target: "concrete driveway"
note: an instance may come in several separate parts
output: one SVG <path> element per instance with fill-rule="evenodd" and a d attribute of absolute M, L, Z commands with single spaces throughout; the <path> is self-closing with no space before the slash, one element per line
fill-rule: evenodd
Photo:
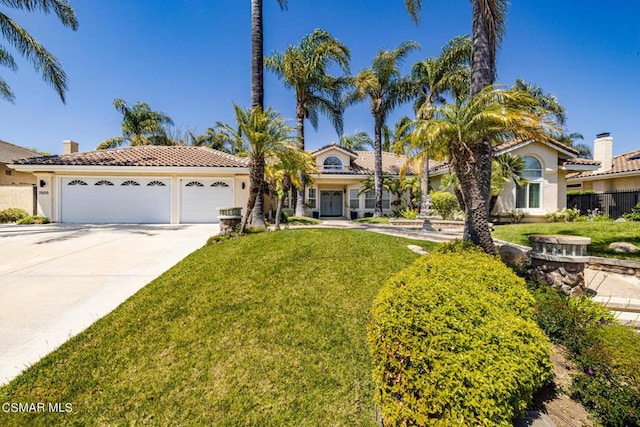
<path fill-rule="evenodd" d="M 50 224 L 33 226 L 0 225 L 0 384 L 6 383 L 28 367 L 111 311 L 128 298 L 194 250 L 204 245 L 208 237 L 218 233 L 218 225 L 82 225 Z"/>

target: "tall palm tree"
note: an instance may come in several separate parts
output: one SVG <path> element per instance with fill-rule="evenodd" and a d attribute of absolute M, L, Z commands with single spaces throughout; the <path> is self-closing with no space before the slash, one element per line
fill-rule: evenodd
<path fill-rule="evenodd" d="M 347 81 L 345 78 L 334 77 L 328 73 L 328 68 L 334 64 L 339 66 L 345 73 L 349 73 L 350 52 L 347 47 L 324 30 L 316 29 L 310 34 L 304 37 L 299 46 L 289 46 L 283 53 L 275 51 L 271 57 L 265 58 L 265 66 L 283 80 L 284 86 L 294 90 L 296 98 L 296 124 L 299 149 L 305 150 L 304 122 L 305 118 L 317 129 L 319 113 L 323 113 L 333 124 L 338 134 L 342 135 L 342 107 L 340 101 L 341 92 Z M 304 216 L 304 185 L 297 190 L 296 216 Z"/>
<path fill-rule="evenodd" d="M 0 9 L 0 31 L 3 35 L 6 42 L 31 63 L 37 71 L 41 72 L 43 79 L 55 89 L 63 103 L 65 103 L 65 93 L 68 87 L 67 77 L 59 61 L 36 40 L 22 27 Z M 38 11 L 48 14 L 52 12 L 56 14 L 61 23 L 75 31 L 78 27 L 78 22 L 74 11 L 67 0 L 1 0 L 0 5 L 29 12 Z M 5 66 L 14 71 L 18 68 L 13 56 L 0 44 L 0 65 Z M 6 82 L 0 77 L 0 97 L 14 103 L 15 96 Z"/>
<path fill-rule="evenodd" d="M 478 141 L 486 141 L 492 145 L 514 138 L 532 139 L 540 141 L 555 141 L 553 133 L 558 130 L 545 114 L 541 114 L 541 108 L 538 101 L 525 92 L 513 90 L 497 90 L 490 85 L 465 102 L 435 107 L 433 119 L 418 121 L 416 127 L 417 137 L 432 141 L 436 144 L 447 148 L 450 163 L 459 181 L 467 215 L 484 215 L 483 211 L 467 206 L 485 195 L 478 193 L 478 185 L 471 188 L 466 180 L 471 176 L 476 176 L 480 173 L 474 169 L 479 165 L 467 161 L 465 157 L 472 157 Z M 481 245 L 486 252 L 495 252 L 492 240 L 486 247 L 487 242 L 481 241 Z M 482 218 L 473 218 L 480 223 Z M 491 177 L 491 167 L 488 175 Z"/>
<path fill-rule="evenodd" d="M 354 92 L 348 95 L 345 101 L 347 104 L 368 98 L 370 102 L 370 110 L 374 120 L 374 139 L 375 161 L 374 167 L 375 187 L 375 204 L 374 217 L 382 216 L 382 130 L 388 116 L 396 106 L 412 99 L 415 94 L 415 85 L 410 77 L 401 75 L 399 67 L 406 56 L 420 46 L 415 42 L 405 42 L 392 50 L 381 50 L 373 59 L 372 66 L 359 72 L 353 80 Z"/>
<path fill-rule="evenodd" d="M 251 50 L 252 54 L 251 67 L 251 108 L 258 106 L 264 110 L 264 69 L 263 62 L 264 58 L 263 51 L 264 46 L 263 37 L 263 0 L 251 0 Z M 289 0 L 277 0 L 281 9 L 286 9 Z"/>
<path fill-rule="evenodd" d="M 466 206 L 464 239 L 469 240 L 481 246 L 486 253 L 496 254 L 488 223 L 491 173 L 491 167 L 493 154 L 491 141 L 479 140 L 476 141 L 465 141 L 465 150 L 460 147 L 450 151 L 450 160 L 461 183 L 461 187 Z M 496 54 L 505 31 L 505 22 L 508 0 L 470 0 L 472 4 L 472 44 L 470 96 L 473 97 L 496 80 Z M 412 18 L 417 23 L 423 0 L 405 0 L 405 5 Z"/>
<path fill-rule="evenodd" d="M 250 191 L 246 209 L 241 226 L 241 233 L 245 230 L 249 216 L 252 212 L 252 227 L 265 228 L 263 199 L 261 195 L 265 180 L 266 159 L 272 157 L 277 158 L 280 153 L 290 149 L 296 149 L 289 134 L 293 129 L 287 125 L 284 119 L 276 112 L 270 108 L 264 110 L 258 106 L 248 109 L 242 108 L 234 104 L 235 119 L 237 125 L 236 129 L 227 125 L 219 124 L 220 131 L 224 134 L 227 140 L 234 145 L 240 147 L 239 155 L 248 157 L 250 161 Z"/>
<path fill-rule="evenodd" d="M 412 78 L 417 82 L 419 94 L 414 103 L 415 112 L 421 111 L 424 116 L 419 118 L 423 120 L 429 120 L 432 114 L 432 108 L 425 108 L 446 102 L 445 95 L 450 95 L 457 102 L 468 96 L 469 88 L 471 48 L 471 38 L 467 36 L 459 36 L 446 43 L 438 57 L 425 59 L 416 63 L 412 68 Z M 423 141 L 416 138 L 409 138 L 403 146 L 396 145 L 395 151 L 408 155 L 416 171 L 420 174 L 422 190 L 420 212 L 425 215 L 430 214 L 429 177 L 429 159 L 438 157 L 438 152 L 430 141 Z"/>
<path fill-rule="evenodd" d="M 130 107 L 124 100 L 117 98 L 113 103 L 114 107 L 123 117 L 121 128 L 122 128 L 122 136 L 115 137 L 102 141 L 97 147 L 97 149 L 106 149 L 119 147 L 128 144 L 131 146 L 148 145 L 175 145 L 175 142 L 170 138 L 167 135 L 165 126 L 174 124 L 169 116 L 161 112 L 151 110 L 148 104 L 141 102 L 137 102 Z"/>

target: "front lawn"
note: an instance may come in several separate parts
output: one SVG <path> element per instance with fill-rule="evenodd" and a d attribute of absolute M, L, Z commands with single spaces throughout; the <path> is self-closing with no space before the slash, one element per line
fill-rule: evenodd
<path fill-rule="evenodd" d="M 427 247 L 434 244 L 356 230 L 303 229 L 248 235 L 197 250 L 101 320 L 4 387 L 0 388 L 0 403 L 38 402 L 72 404 L 73 413 L 0 413 L 0 425 L 124 425 L 133 424 L 172 425 L 375 425 L 371 364 L 365 338 L 373 298 L 387 278 L 412 262 L 418 257 L 405 246 L 411 243 Z"/>
<path fill-rule="evenodd" d="M 607 248 L 612 242 L 629 242 L 640 247 L 640 222 L 605 222 L 595 221 L 590 222 L 547 223 L 531 224 L 516 224 L 495 226 L 493 237 L 518 244 L 530 246 L 528 235 L 533 234 L 555 234 L 578 235 L 592 238 L 592 242 L 589 248 L 589 254 L 594 256 L 624 259 L 635 261 L 640 261 L 640 253 L 630 254 L 619 254 Z"/>

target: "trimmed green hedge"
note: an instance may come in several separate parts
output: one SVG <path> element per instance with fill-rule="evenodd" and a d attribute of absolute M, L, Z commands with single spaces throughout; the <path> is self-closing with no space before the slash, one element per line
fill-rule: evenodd
<path fill-rule="evenodd" d="M 532 319 L 534 302 L 523 281 L 497 259 L 480 252 L 449 249 L 449 253 L 436 253 L 422 257 L 414 264 L 388 281 L 375 299 L 368 337 L 373 360 L 377 399 L 384 425 L 413 425 L 436 426 L 467 425 L 512 425 L 512 418 L 522 413 L 530 402 L 535 391 L 549 379 L 551 370 L 547 338 Z"/>

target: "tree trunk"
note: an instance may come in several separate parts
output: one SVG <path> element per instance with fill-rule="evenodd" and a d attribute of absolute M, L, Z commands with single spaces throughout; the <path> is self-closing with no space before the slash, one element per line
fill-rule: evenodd
<path fill-rule="evenodd" d="M 305 150 L 304 125 L 304 109 L 300 102 L 298 103 L 296 109 L 296 121 L 298 149 Z M 302 184 L 301 188 L 296 188 L 296 199 L 295 216 L 301 217 L 305 216 L 305 183 L 301 172 L 299 172 L 299 180 Z"/>
<path fill-rule="evenodd" d="M 382 134 L 383 119 L 380 114 L 374 114 L 375 126 L 374 133 L 375 131 L 374 142 L 375 157 L 374 166 L 374 180 L 375 202 L 374 217 L 380 217 L 383 215 L 382 204 L 382 188 L 383 182 L 382 159 Z"/>
<path fill-rule="evenodd" d="M 494 209 L 498 199 L 498 196 L 494 195 L 492 195 L 490 196 L 489 205 L 489 215 L 491 215 L 491 213 Z"/>
<path fill-rule="evenodd" d="M 453 148 L 450 154 L 452 165 L 458 177 L 465 207 L 465 225 L 463 239 L 471 241 L 475 244 L 481 246 L 485 252 L 496 255 L 496 251 L 488 222 L 488 212 L 490 188 L 491 167 L 481 167 L 487 163 L 491 164 L 492 156 L 492 147 L 488 142 L 483 142 L 472 145 L 471 151 L 460 145 Z"/>
<path fill-rule="evenodd" d="M 264 159 L 258 159 L 253 162 L 250 168 L 250 181 L 249 196 L 247 204 L 247 208 L 242 222 L 240 232 L 244 234 L 249 217 L 253 210 L 252 226 L 266 228 L 263 218 L 262 203 L 258 203 L 258 196 L 261 196 L 262 185 L 264 178 L 265 163 Z"/>
<path fill-rule="evenodd" d="M 470 150 L 460 145 L 451 150 L 451 159 L 453 168 L 459 179 L 465 207 L 465 224 L 463 238 L 481 246 L 484 251 L 490 254 L 497 254 L 495 248 L 488 223 L 492 156 L 493 152 L 491 144 L 486 141 L 465 141 Z M 486 86 L 492 84 L 495 78 L 495 58 L 494 54 L 496 46 L 491 46 L 487 29 L 487 16 L 482 15 L 478 0 L 473 2 L 471 83 L 470 95 L 474 96 Z"/>
<path fill-rule="evenodd" d="M 282 207 L 284 199 L 284 190 L 282 196 L 277 198 L 276 205 L 276 214 L 274 230 L 280 230 L 280 221 L 282 209 Z"/>
<path fill-rule="evenodd" d="M 252 51 L 251 56 L 251 108 L 259 106 L 262 111 L 264 108 L 264 103 L 263 50 L 263 30 L 262 7 L 263 0 L 251 0 L 251 47 Z"/>
<path fill-rule="evenodd" d="M 422 168 L 422 172 L 420 178 L 421 191 L 420 214 L 426 216 L 431 214 L 431 206 L 429 196 L 429 161 L 428 156 L 423 163 Z"/>

